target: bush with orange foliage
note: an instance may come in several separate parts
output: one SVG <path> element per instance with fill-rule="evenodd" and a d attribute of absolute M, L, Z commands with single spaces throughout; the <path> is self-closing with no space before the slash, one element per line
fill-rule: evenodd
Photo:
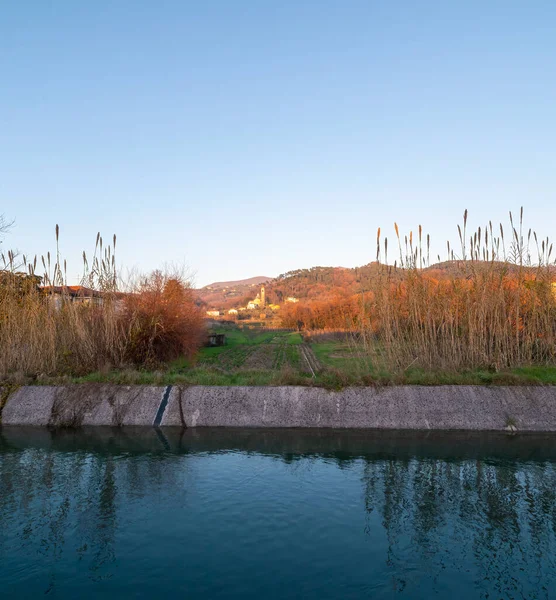
<path fill-rule="evenodd" d="M 140 281 L 131 291 L 123 293 L 118 290 L 119 279 L 115 259 L 115 235 L 112 244 L 105 246 L 99 233 L 91 259 L 83 253 L 83 286 L 94 293 L 94 301 L 74 296 L 65 276 L 65 262 L 60 257 L 59 251 L 30 261 L 12 252 L 0 256 L 0 380 L 24 380 L 61 375 L 72 376 L 86 375 L 95 371 L 124 368 L 131 364 L 141 367 L 151 367 L 182 356 L 191 356 L 202 344 L 205 333 L 203 316 L 185 279 L 156 272 Z M 42 263 L 44 273 L 39 276 L 35 268 Z M 55 238 L 58 244 L 59 229 L 57 225 Z"/>
<path fill-rule="evenodd" d="M 296 303 L 284 303 L 281 315 L 281 320 L 284 327 L 290 328 L 312 330 L 356 330 L 361 324 L 361 316 L 366 313 L 365 306 L 369 302 L 370 294 L 347 296 L 338 295 L 321 300 L 303 301 Z"/>
<path fill-rule="evenodd" d="M 203 315 L 200 309 L 195 303 L 192 291 L 186 283 L 178 277 L 168 276 L 159 271 L 155 271 L 148 277 L 142 280 L 136 292 L 125 297 L 123 318 L 128 331 L 126 354 L 129 361 L 138 365 L 151 365 L 175 359 L 182 356 L 190 358 L 201 345 L 206 334 Z"/>

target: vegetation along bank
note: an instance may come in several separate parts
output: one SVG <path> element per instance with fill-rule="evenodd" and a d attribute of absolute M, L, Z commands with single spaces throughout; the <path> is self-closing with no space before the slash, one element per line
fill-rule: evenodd
<path fill-rule="evenodd" d="M 490 222 L 470 233 L 465 212 L 456 244 L 447 242 L 448 261 L 431 261 L 431 242 L 421 226 L 404 236 L 395 225 L 393 239 L 377 231 L 376 261 L 355 270 L 318 268 L 295 271 L 268 282 L 251 309 L 232 318 L 205 319 L 210 308 L 180 272 L 156 271 L 124 282 L 115 261 L 116 237 L 107 246 L 99 234 L 92 254 L 83 253 L 83 274 L 79 285 L 68 285 L 65 262 L 58 249 L 59 231 L 56 227 L 56 251 L 32 259 L 9 251 L 0 258 L 0 381 L 4 386 L 109 383 L 128 385 L 286 386 L 319 387 L 337 391 L 350 386 L 423 385 L 544 385 L 556 383 L 556 274 L 551 243 L 524 226 L 522 211 L 516 220 L 511 214 L 509 226 L 495 226 Z M 224 346 L 207 347 L 210 332 L 225 338 Z"/>

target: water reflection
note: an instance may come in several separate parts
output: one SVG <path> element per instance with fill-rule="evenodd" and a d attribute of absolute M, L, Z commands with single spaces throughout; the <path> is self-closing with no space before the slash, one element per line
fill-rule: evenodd
<path fill-rule="evenodd" d="M 70 592 L 68 572 L 78 572 L 83 597 L 83 571 L 91 585 L 106 585 L 119 576 L 126 553 L 153 544 L 149 568 L 163 573 L 170 531 L 163 524 L 187 518 L 220 522 L 219 545 L 230 524 L 218 511 L 257 523 L 260 550 L 274 510 L 293 535 L 304 536 L 304 531 L 295 531 L 301 515 L 306 523 L 316 515 L 338 527 L 346 545 L 362 553 L 371 548 L 382 567 L 350 595 L 363 598 L 372 588 L 375 598 L 398 593 L 414 598 L 435 594 L 462 597 L 545 598 L 556 584 L 556 438 L 550 435 L 524 436 L 391 432 L 212 430 L 91 429 L 77 432 L 5 427 L 0 434 L 0 576 L 17 593 L 29 579 L 22 566 L 36 571 L 41 593 Z M 341 593 L 348 598 L 349 584 L 335 590 L 331 582 L 326 589 L 308 588 L 305 596 L 326 597 Z M 313 543 L 327 545 L 331 530 L 318 529 Z M 280 513 L 281 496 L 296 508 Z M 347 553 L 344 571 L 353 568 L 353 557 Z M 209 557 L 214 550 L 207 531 L 206 552 Z M 236 461 L 219 468 L 219 463 L 226 455 Z M 219 596 L 217 588 L 206 588 L 213 596 Z M 298 508 L 304 494 L 306 508 Z M 201 569 L 209 569 L 199 558 Z"/>

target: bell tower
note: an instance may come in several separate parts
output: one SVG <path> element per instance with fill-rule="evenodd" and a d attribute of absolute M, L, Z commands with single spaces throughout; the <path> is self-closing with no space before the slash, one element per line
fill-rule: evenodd
<path fill-rule="evenodd" d="M 264 308 L 265 306 L 265 289 L 264 284 L 262 287 L 261 285 L 260 296 L 260 308 Z"/>

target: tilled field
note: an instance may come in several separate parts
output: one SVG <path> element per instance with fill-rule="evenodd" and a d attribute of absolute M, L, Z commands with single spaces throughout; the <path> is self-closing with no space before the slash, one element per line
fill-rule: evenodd
<path fill-rule="evenodd" d="M 247 370 L 279 370 L 285 368 L 289 368 L 314 375 L 319 371 L 321 367 L 311 348 L 306 343 L 288 343 L 288 334 L 278 333 L 274 336 L 266 336 L 257 343 L 249 339 L 244 343 L 237 344 L 232 347 L 224 349 L 216 355 L 207 357 L 201 362 L 208 365 L 216 366 L 226 371 Z"/>

